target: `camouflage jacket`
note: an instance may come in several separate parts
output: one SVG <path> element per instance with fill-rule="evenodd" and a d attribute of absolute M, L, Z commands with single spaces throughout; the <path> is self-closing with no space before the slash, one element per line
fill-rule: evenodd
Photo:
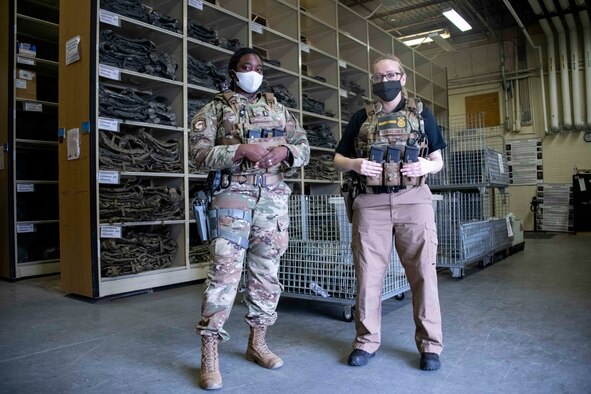
<path fill-rule="evenodd" d="M 268 97 L 260 93 L 256 97 L 254 102 L 237 93 L 233 94 L 234 103 L 236 108 L 229 104 L 223 93 L 219 93 L 192 118 L 189 142 L 189 157 L 200 170 L 207 171 L 228 169 L 235 174 L 253 173 L 262 171 L 253 168 L 252 164 L 246 158 L 235 162 L 233 158 L 239 145 L 246 143 L 248 130 L 255 129 L 280 129 L 284 131 L 284 141 L 281 145 L 286 146 L 290 152 L 289 159 L 284 161 L 278 169 L 272 172 L 286 172 L 290 168 L 295 168 L 304 166 L 308 163 L 310 155 L 310 149 L 305 130 L 301 127 L 296 119 L 282 104 L 276 102 L 268 103 Z"/>

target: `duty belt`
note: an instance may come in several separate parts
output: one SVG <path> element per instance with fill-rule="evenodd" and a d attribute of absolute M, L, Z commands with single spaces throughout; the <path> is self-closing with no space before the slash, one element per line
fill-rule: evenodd
<path fill-rule="evenodd" d="M 401 190 L 403 190 L 407 188 L 406 186 L 366 186 L 365 193 L 369 194 L 373 194 L 396 193 Z"/>
<path fill-rule="evenodd" d="M 283 180 L 283 174 L 280 173 L 276 174 L 267 174 L 263 173 L 261 174 L 232 175 L 232 182 L 236 182 L 240 184 L 244 184 L 255 185 L 261 187 L 270 186 L 275 184 Z"/>

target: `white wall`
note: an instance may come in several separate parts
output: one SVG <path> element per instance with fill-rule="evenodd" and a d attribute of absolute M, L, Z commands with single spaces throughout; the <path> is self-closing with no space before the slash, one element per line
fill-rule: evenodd
<path fill-rule="evenodd" d="M 520 132 L 515 132 L 509 127 L 504 135 L 505 140 L 542 138 L 544 183 L 571 183 L 574 167 L 591 169 L 591 143 L 584 142 L 583 137 L 584 132 L 577 130 L 563 130 L 556 134 L 545 134 L 544 129 L 544 115 L 549 120 L 548 78 L 545 73 L 546 115 L 542 110 L 542 93 L 539 75 L 539 53 L 528 45 L 527 51 L 528 65 L 527 69 L 517 71 L 515 57 L 515 45 L 511 42 L 504 42 L 505 62 L 505 72 L 508 77 L 518 75 L 527 77 L 519 82 L 529 81 L 532 118 L 532 126 L 521 127 Z M 501 53 L 499 44 L 473 43 L 452 52 L 443 52 L 439 49 L 426 51 L 426 56 L 432 58 L 434 63 L 447 68 L 449 88 L 449 116 L 465 114 L 465 97 L 498 91 L 502 123 L 506 118 L 512 121 L 512 100 L 508 101 L 509 115 L 505 117 L 505 96 L 501 82 Z M 511 198 L 511 209 L 514 215 L 523 219 L 525 231 L 533 231 L 533 216 L 530 210 L 530 202 L 536 191 L 536 185 L 508 187 Z M 544 36 L 535 36 L 533 41 L 545 48 Z M 557 93 L 561 94 L 560 77 L 558 73 L 557 78 Z M 544 71 L 548 71 L 544 50 Z M 581 70 L 581 84 L 585 83 L 584 75 Z M 583 116 L 585 120 L 585 110 L 581 102 Z M 559 109 L 562 98 L 558 97 Z M 562 120 L 561 109 L 559 116 Z"/>

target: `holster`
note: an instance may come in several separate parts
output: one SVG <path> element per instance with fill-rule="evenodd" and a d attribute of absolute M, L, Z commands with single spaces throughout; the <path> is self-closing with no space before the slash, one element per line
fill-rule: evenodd
<path fill-rule="evenodd" d="M 384 163 L 384 173 L 383 171 L 384 178 L 383 182 L 384 186 L 400 186 L 401 184 L 400 165 L 397 161 L 396 163 Z"/>
<path fill-rule="evenodd" d="M 192 204 L 198 232 L 201 241 L 209 241 L 209 229 L 207 217 L 207 201 L 201 198 L 195 198 Z"/>
<path fill-rule="evenodd" d="M 343 184 L 341 187 L 341 194 L 344 200 L 345 209 L 346 209 L 347 218 L 349 223 L 352 223 L 353 213 L 353 207 L 352 209 L 354 198 L 353 193 L 349 184 Z"/>

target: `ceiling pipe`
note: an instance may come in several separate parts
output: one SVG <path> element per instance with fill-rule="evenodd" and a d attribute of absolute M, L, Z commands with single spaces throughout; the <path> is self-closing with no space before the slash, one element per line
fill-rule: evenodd
<path fill-rule="evenodd" d="M 563 14 L 569 31 L 570 47 L 570 63 L 572 86 L 573 121 L 574 128 L 581 130 L 584 126 L 581 110 L 581 88 L 579 68 L 579 50 L 577 25 L 574 18 L 573 14 L 570 12 Z M 562 10 L 567 11 L 570 7 L 569 0 L 559 0 Z"/>
<path fill-rule="evenodd" d="M 526 38 L 528 42 L 533 48 L 538 50 L 539 62 L 539 68 L 541 89 L 542 101 L 542 106 L 544 129 L 544 133 L 549 133 L 546 112 L 547 114 L 546 101 L 546 97 L 544 79 L 543 62 L 542 51 L 541 47 L 534 44 L 529 34 L 523 25 L 519 17 L 516 13 L 511 5 L 508 0 L 503 0 L 503 1 L 521 29 Z M 530 5 L 534 11 L 536 10 L 533 4 L 535 1 L 535 5 L 541 9 L 538 5 L 536 0 L 529 0 Z M 556 118 L 556 127 L 558 132 L 558 123 Z M 557 102 L 556 107 L 557 109 Z"/>
<path fill-rule="evenodd" d="M 590 20 L 586 9 L 582 9 L 579 13 L 579 17 L 583 28 L 583 36 L 584 40 L 583 47 L 583 57 L 585 81 L 586 107 L 586 125 L 588 129 L 591 129 L 591 33 Z M 580 6 L 584 5 L 585 0 L 577 1 L 577 5 Z"/>
<path fill-rule="evenodd" d="M 569 67 L 569 61 L 566 36 L 566 32 L 561 21 L 560 17 L 556 15 L 551 17 L 551 20 L 555 27 L 558 34 L 559 61 L 560 67 L 561 86 L 562 96 L 563 120 L 563 127 L 568 130 L 572 129 L 572 116 L 570 94 Z M 557 11 L 552 0 L 544 0 L 547 10 L 554 15 Z"/>

